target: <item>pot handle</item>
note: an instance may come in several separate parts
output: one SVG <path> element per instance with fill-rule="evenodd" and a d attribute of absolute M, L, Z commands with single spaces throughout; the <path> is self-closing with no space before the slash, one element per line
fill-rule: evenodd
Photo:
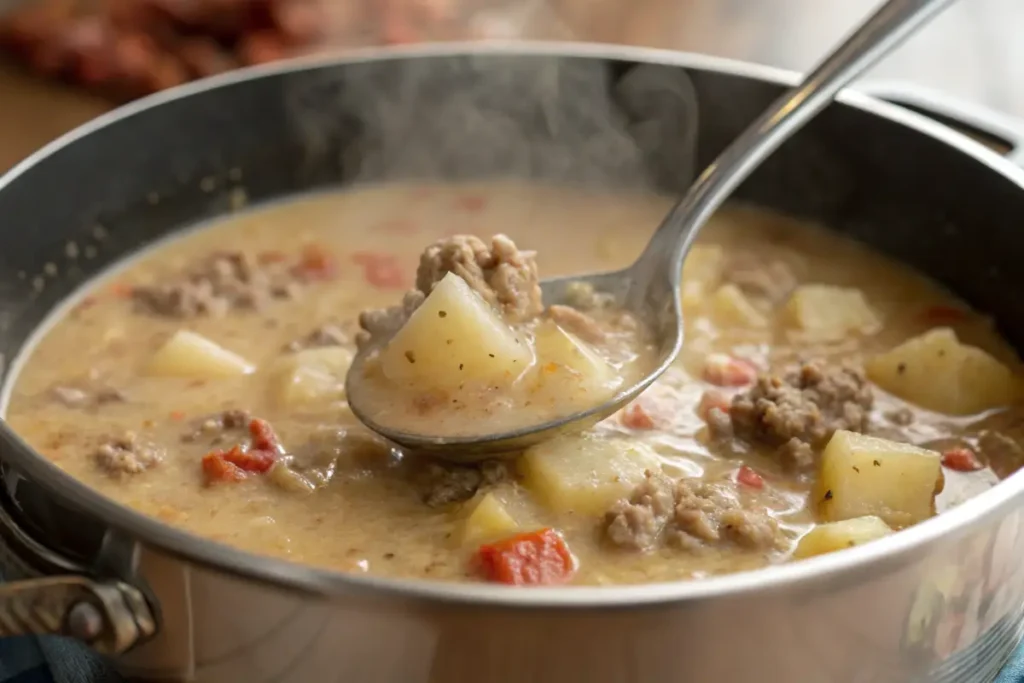
<path fill-rule="evenodd" d="M 142 594 L 131 586 L 119 581 L 96 582 L 83 576 L 70 575 L 16 581 L 0 585 L 0 637 L 28 635 L 64 635 L 80 640 L 101 654 L 116 655 L 124 652 L 155 632 L 155 623 Z"/>
<path fill-rule="evenodd" d="M 1001 154 L 1018 166 L 1024 167 L 1024 121 L 969 101 L 964 100 L 940 91 L 910 83 L 895 81 L 875 81 L 857 85 L 856 90 L 868 95 L 927 117 L 970 137 Z"/>
<path fill-rule="evenodd" d="M 32 539 L 0 504 L 0 564 L 11 580 L 0 584 L 0 637 L 31 635 L 60 635 L 75 638 L 102 654 L 111 656 L 123 653 L 155 634 L 157 627 L 153 611 L 141 590 L 117 579 L 104 580 L 90 577 L 85 570 L 70 563 Z"/>

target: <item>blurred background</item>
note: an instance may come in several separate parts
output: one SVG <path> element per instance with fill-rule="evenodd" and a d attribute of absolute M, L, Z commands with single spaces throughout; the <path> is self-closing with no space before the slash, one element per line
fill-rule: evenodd
<path fill-rule="evenodd" d="M 236 68 L 312 52 L 344 50 L 359 46 L 457 40 L 520 39 L 581 40 L 687 50 L 803 71 L 876 5 L 879 0 L 0 0 L 0 172 L 56 136 L 117 104 L 195 79 Z M 961 0 L 870 74 L 869 78 L 912 82 L 1024 118 L 1024 0 Z"/>

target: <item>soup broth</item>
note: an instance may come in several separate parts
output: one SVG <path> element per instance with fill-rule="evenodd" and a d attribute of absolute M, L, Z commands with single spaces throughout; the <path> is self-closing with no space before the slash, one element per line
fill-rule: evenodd
<path fill-rule="evenodd" d="M 748 569 L 859 544 L 914 524 L 992 486 L 1022 462 L 1016 357 L 988 320 L 921 275 L 833 232 L 751 208 L 731 207 L 714 218 L 684 266 L 685 350 L 675 365 L 635 402 L 582 435 L 567 435 L 504 460 L 467 468 L 404 453 L 364 429 L 347 409 L 343 381 L 355 349 L 360 311 L 392 305 L 413 285 L 419 253 L 432 242 L 456 235 L 509 235 L 521 248 L 534 250 L 542 277 L 624 268 L 636 258 L 671 203 L 665 197 L 576 190 L 508 182 L 473 185 L 395 185 L 308 196 L 235 214 L 156 246 L 88 287 L 52 324 L 20 365 L 6 417 L 20 435 L 64 471 L 120 503 L 203 537 L 261 554 L 342 571 L 391 576 L 515 583 L 615 584 L 687 579 Z"/>

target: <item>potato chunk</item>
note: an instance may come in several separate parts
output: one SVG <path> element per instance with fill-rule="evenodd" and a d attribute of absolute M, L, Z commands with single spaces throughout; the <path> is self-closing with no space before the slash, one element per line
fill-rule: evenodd
<path fill-rule="evenodd" d="M 821 284 L 800 285 L 793 293 L 786 305 L 785 311 L 792 324 L 798 328 L 804 336 L 817 340 L 839 340 L 851 333 L 869 334 L 877 331 L 880 321 L 860 290 Z"/>
<path fill-rule="evenodd" d="M 622 380 L 613 367 L 608 363 L 589 345 L 551 321 L 544 321 L 535 330 L 534 346 L 536 357 L 535 382 L 531 401 L 546 401 L 559 405 L 570 405 L 582 402 L 593 403 L 611 396 Z"/>
<path fill-rule="evenodd" d="M 866 365 L 868 377 L 886 391 L 927 409 L 953 415 L 968 415 L 1012 403 L 1020 397 L 1020 383 L 1013 371 L 995 358 L 980 349 L 960 343 L 954 331 L 949 328 L 935 328 L 871 359 Z"/>
<path fill-rule="evenodd" d="M 256 367 L 240 356 L 220 346 L 207 338 L 187 330 L 178 330 L 150 358 L 147 368 L 148 373 L 155 375 L 184 377 L 207 378 L 229 377 L 250 374 Z"/>
<path fill-rule="evenodd" d="M 768 326 L 768 320 L 748 299 L 735 284 L 726 284 L 717 289 L 711 300 L 711 315 L 716 324 L 722 327 L 734 327 L 760 329 Z"/>
<path fill-rule="evenodd" d="M 692 247 L 684 262 L 682 273 L 682 299 L 683 305 L 688 307 L 700 304 L 708 294 L 716 288 L 721 281 L 725 262 L 723 249 L 717 245 L 697 245 Z"/>
<path fill-rule="evenodd" d="M 343 399 L 345 395 L 345 376 L 352 359 L 352 352 L 342 347 L 324 347 L 303 350 L 288 356 L 280 364 L 276 387 L 278 399 L 283 406 L 299 406 L 312 403 L 325 403 Z"/>
<path fill-rule="evenodd" d="M 601 515 L 616 500 L 629 494 L 633 487 L 642 481 L 647 470 L 657 471 L 661 468 L 657 455 L 642 444 L 621 440 L 602 438 L 589 434 L 562 436 L 529 448 L 520 460 L 526 486 L 550 509 L 557 513 L 573 512 L 589 515 Z"/>
<path fill-rule="evenodd" d="M 827 521 L 841 521 L 869 515 L 877 516 L 894 528 L 905 527 L 933 516 L 935 495 L 942 489 L 943 481 L 940 453 L 914 446 L 839 429 L 833 436 L 823 451 L 817 497 L 821 517 Z"/>
<path fill-rule="evenodd" d="M 452 389 L 467 381 L 508 384 L 529 368 L 533 358 L 529 345 L 477 294 L 457 275 L 449 272 L 434 288 L 431 293 L 381 352 L 380 358 L 384 374 L 393 381 L 407 381 L 425 388 Z"/>
<path fill-rule="evenodd" d="M 801 538 L 794 552 L 794 557 L 800 559 L 828 553 L 866 543 L 892 533 L 892 529 L 881 519 L 875 516 L 864 516 L 852 519 L 816 525 L 811 531 Z"/>
<path fill-rule="evenodd" d="M 487 493 L 468 505 L 469 513 L 463 518 L 458 535 L 460 542 L 464 545 L 473 545 L 509 536 L 522 530 L 518 524 L 500 500 L 492 493 Z"/>

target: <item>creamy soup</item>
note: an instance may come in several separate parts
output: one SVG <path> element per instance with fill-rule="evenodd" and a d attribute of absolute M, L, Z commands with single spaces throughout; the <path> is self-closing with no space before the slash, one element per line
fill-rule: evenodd
<path fill-rule="evenodd" d="M 92 285 L 60 314 L 20 365 L 8 411 L 9 424 L 46 457 L 106 496 L 177 527 L 249 551 L 348 572 L 518 584 L 610 584 L 689 579 L 808 557 L 871 541 L 917 523 L 987 489 L 1022 463 L 1018 360 L 986 319 L 916 272 L 828 231 L 753 209 L 732 208 L 715 217 L 684 266 L 685 351 L 677 362 L 644 396 L 584 434 L 565 435 L 504 460 L 467 468 L 402 452 L 361 427 L 347 407 L 343 382 L 360 336 L 359 313 L 393 305 L 414 286 L 422 250 L 451 237 L 506 235 L 521 249 L 536 251 L 537 271 L 549 276 L 623 268 L 635 258 L 670 204 L 662 197 L 497 183 L 468 186 L 389 186 L 310 196 L 241 213 L 159 245 Z M 588 342 L 622 376 L 640 341 L 630 338 L 625 348 Z M 402 419 L 429 418 L 437 426 L 453 413 L 412 399 L 397 409 Z M 417 341 L 415 366 L 447 362 L 437 344 L 453 338 L 431 334 Z M 541 315 L 532 324 L 586 339 L 565 317 Z M 524 395 L 506 385 L 493 399 L 527 412 Z M 552 357 L 552 373 L 573 365 L 562 357 Z M 486 310 L 500 313 L 501 302 L 479 298 Z M 601 324 L 605 311 L 577 310 Z M 464 413 L 450 428 L 465 429 Z"/>

